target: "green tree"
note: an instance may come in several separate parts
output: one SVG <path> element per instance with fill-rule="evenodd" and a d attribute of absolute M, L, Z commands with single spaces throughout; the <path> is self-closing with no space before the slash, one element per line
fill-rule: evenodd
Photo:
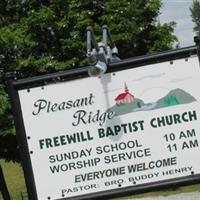
<path fill-rule="evenodd" d="M 110 33 L 119 50 L 120 58 L 124 58 L 142 55 L 158 51 L 168 50 L 172 48 L 174 42 L 178 40 L 173 34 L 175 24 L 174 22 L 162 24 L 158 23 L 158 15 L 160 14 L 161 0 L 120 0 L 72 0 L 68 1 L 64 0 L 1 0 L 0 5 L 0 67 L 3 72 L 18 71 L 21 77 L 26 77 L 43 74 L 85 66 L 87 64 L 86 53 L 86 35 L 85 30 L 88 25 L 93 27 L 98 40 L 100 40 L 102 24 L 108 25 Z M 10 107 L 4 87 L 0 86 L 0 139 L 1 143 L 0 150 L 0 156 L 10 160 L 17 160 L 18 156 L 12 152 L 17 152 L 17 146 Z"/>
<path fill-rule="evenodd" d="M 192 20 L 195 24 L 194 30 L 199 36 L 200 34 L 200 1 L 198 0 L 194 0 L 192 5 L 190 9 L 191 13 Z"/>
<path fill-rule="evenodd" d="M 158 21 L 158 16 L 160 13 L 159 11 L 162 5 L 160 0 L 151 0 L 153 1 L 145 0 L 141 1 L 137 0 L 133 1 L 122 1 L 110 0 L 106 5 L 103 15 L 101 17 L 101 24 L 108 24 L 111 34 L 119 49 L 121 58 L 131 57 L 136 56 L 143 55 L 149 53 L 161 51 L 171 49 L 176 37 L 172 35 L 175 23 L 173 22 L 166 24 L 161 25 Z"/>

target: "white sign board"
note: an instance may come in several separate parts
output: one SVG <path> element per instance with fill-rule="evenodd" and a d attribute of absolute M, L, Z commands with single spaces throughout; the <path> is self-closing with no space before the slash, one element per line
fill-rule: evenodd
<path fill-rule="evenodd" d="M 91 77 L 38 87 L 32 88 L 28 91 L 24 89 L 18 91 L 20 99 L 26 134 L 38 199 L 42 200 L 72 197 L 126 187 L 182 177 L 200 173 L 200 94 L 198 86 L 200 81 L 200 72 L 198 58 L 192 57 L 187 60 L 183 59 L 176 60 L 171 64 L 167 62 L 106 74 L 100 78 L 91 78 Z"/>

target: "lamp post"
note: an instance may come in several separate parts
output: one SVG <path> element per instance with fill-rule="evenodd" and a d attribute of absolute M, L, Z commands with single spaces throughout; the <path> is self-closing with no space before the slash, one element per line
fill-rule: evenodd
<path fill-rule="evenodd" d="M 103 35 L 103 39 L 101 42 L 97 43 L 92 27 L 87 27 L 87 55 L 90 66 L 88 70 L 89 77 L 90 76 L 99 76 L 103 75 L 106 71 L 109 64 L 110 63 L 120 60 L 117 56 L 118 55 L 118 51 L 116 45 L 112 42 L 107 26 L 103 26 L 102 29 Z M 108 45 L 108 41 L 110 41 L 112 48 Z"/>

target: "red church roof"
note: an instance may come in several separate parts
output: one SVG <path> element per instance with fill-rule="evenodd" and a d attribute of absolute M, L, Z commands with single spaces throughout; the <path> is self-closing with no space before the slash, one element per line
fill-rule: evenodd
<path fill-rule="evenodd" d="M 128 92 L 124 92 L 126 93 L 122 93 L 118 95 L 115 99 L 115 101 L 123 100 L 126 96 L 127 95 L 129 94 L 130 96 L 135 97 L 133 95 Z"/>
<path fill-rule="evenodd" d="M 126 96 L 129 95 L 134 98 L 134 96 L 133 95 L 129 93 L 129 90 L 125 82 L 125 92 L 118 95 L 115 99 L 115 101 L 119 101 L 125 99 Z"/>

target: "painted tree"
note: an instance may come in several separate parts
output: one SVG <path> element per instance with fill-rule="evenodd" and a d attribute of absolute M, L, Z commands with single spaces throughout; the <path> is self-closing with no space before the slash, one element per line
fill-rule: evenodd
<path fill-rule="evenodd" d="M 86 27 L 89 25 L 93 27 L 99 41 L 101 38 L 101 27 L 105 24 L 109 27 L 110 33 L 119 50 L 120 58 L 124 58 L 141 55 L 171 49 L 174 42 L 178 40 L 173 34 L 175 24 L 173 22 L 162 24 L 158 23 L 158 17 L 160 13 L 161 4 L 160 0 L 120 0 L 72 0 L 68 1 L 64 0 L 20 0 L 16 1 L 10 0 L 0 0 L 0 67 L 3 72 L 18 71 L 21 77 L 27 77 L 80 67 L 87 65 L 86 52 Z M 19 160 L 18 154 L 16 153 L 18 149 L 15 134 L 9 101 L 4 88 L 1 84 L 0 89 L 0 158 L 5 158 L 8 160 Z"/>
<path fill-rule="evenodd" d="M 197 34 L 198 35 L 200 36 L 200 1 L 198 0 L 194 0 L 191 8 L 190 8 L 192 20 L 195 24 L 194 30 Z"/>

